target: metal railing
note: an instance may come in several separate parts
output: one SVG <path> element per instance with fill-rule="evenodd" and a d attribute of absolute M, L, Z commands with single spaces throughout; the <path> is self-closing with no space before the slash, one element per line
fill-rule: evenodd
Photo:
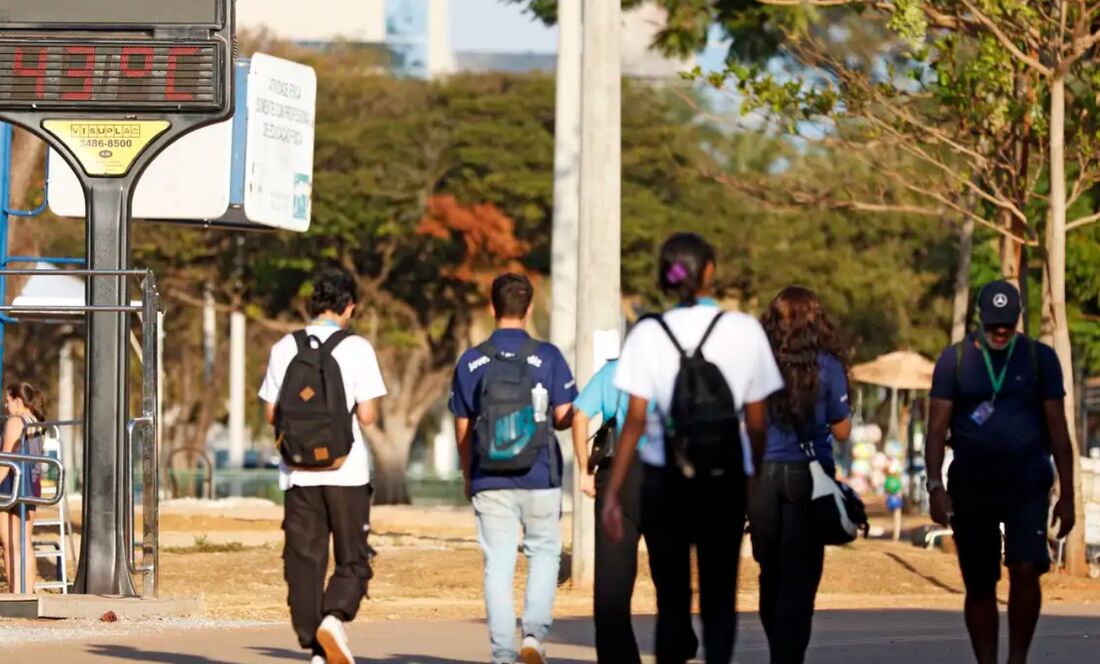
<path fill-rule="evenodd" d="M 21 593 L 26 593 L 26 569 L 29 553 L 26 528 L 23 524 L 27 522 L 27 506 L 50 507 L 59 504 L 64 494 L 64 480 L 65 472 L 63 464 L 57 459 L 47 456 L 12 453 L 0 453 L 0 464 L 14 466 L 13 497 L 12 506 L 19 506 L 20 553 L 19 587 Z M 54 466 L 57 470 L 59 488 L 51 498 L 44 498 L 32 495 L 28 483 L 30 479 L 29 466 L 36 465 Z M 9 585 L 13 591 L 15 587 L 14 580 L 9 580 Z M 35 564 L 33 557 L 30 564 Z"/>
<path fill-rule="evenodd" d="M 0 306 L 0 323 L 17 322 L 19 313 L 43 316 L 68 316 L 76 314 L 105 313 L 139 314 L 141 318 L 142 403 L 141 415 L 128 421 L 125 433 L 125 448 L 121 459 L 124 476 L 123 506 L 125 510 L 121 520 L 129 572 L 143 575 L 143 596 L 156 596 L 159 591 L 158 551 L 159 547 L 159 399 L 158 395 L 159 365 L 158 340 L 162 305 L 154 274 L 150 270 L 134 269 L 106 270 L 80 269 L 0 269 L 0 279 L 12 276 L 32 276 L 102 278 L 140 277 L 141 303 L 117 306 L 65 305 L 34 305 Z M 135 437 L 140 435 L 142 453 L 143 529 L 141 566 L 135 561 L 133 455 Z M 59 466 L 59 492 L 49 501 L 25 497 L 17 498 L 28 504 L 47 506 L 57 504 L 63 495 L 64 469 L 53 458 L 43 458 L 42 463 L 52 463 Z M 26 484 L 26 472 L 21 477 Z"/>
<path fill-rule="evenodd" d="M 142 574 L 143 583 L 142 594 L 147 597 L 158 597 L 160 584 L 159 545 L 160 445 L 158 420 L 159 414 L 159 358 L 158 346 L 161 303 L 153 274 L 148 272 L 142 282 L 142 341 L 141 345 L 142 363 L 142 414 L 127 423 L 124 467 L 128 484 L 124 495 L 127 501 L 126 528 L 127 560 L 130 574 Z M 143 432 L 141 439 L 143 531 L 142 536 L 142 559 L 140 567 L 135 561 L 133 467 L 134 437 L 139 430 Z"/>
<path fill-rule="evenodd" d="M 7 496 L 0 495 L 0 511 L 6 511 L 15 505 L 19 498 L 22 473 L 20 465 L 13 461 L 1 460 L 0 466 L 5 466 L 9 468 L 10 475 L 13 479 L 12 485 L 13 489 L 11 494 Z"/>
<path fill-rule="evenodd" d="M 176 498 L 183 496 L 178 475 L 170 471 L 177 456 L 181 454 L 189 454 L 201 460 L 207 467 L 200 481 L 205 488 L 205 494 L 199 495 L 200 498 L 204 497 L 211 500 L 216 499 L 215 465 L 207 452 L 198 447 L 180 447 L 174 450 L 169 454 L 166 466 L 169 471 L 169 482 L 171 486 L 171 497 Z"/>

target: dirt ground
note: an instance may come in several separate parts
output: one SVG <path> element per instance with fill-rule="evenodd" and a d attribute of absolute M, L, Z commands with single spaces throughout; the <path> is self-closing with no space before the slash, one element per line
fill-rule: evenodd
<path fill-rule="evenodd" d="M 204 617 L 216 619 L 278 621 L 286 619 L 285 596 L 281 556 L 280 507 L 261 501 L 210 504 L 197 501 L 172 501 L 162 507 L 162 596 L 201 597 Z M 378 551 L 369 599 L 362 611 L 367 619 L 388 620 L 419 618 L 476 619 L 483 618 L 481 554 L 477 546 L 472 511 L 468 508 L 381 507 L 374 510 L 371 543 Z M 821 609 L 961 608 L 962 586 L 954 556 L 937 551 L 927 551 L 908 544 L 872 539 L 841 548 L 829 547 L 818 604 Z M 1100 582 L 1051 574 L 1043 579 L 1047 602 L 1100 603 Z M 591 595 L 565 582 L 560 589 L 555 609 L 561 617 L 591 615 Z M 758 569 L 746 549 L 743 553 L 739 603 L 745 610 L 755 607 Z M 654 592 L 643 550 L 635 599 L 636 613 L 655 612 Z M 525 570 L 522 555 L 517 570 L 517 586 L 522 584 Z M 568 543 L 571 525 L 567 516 L 563 521 L 564 539 Z M 920 518 L 907 520 L 907 527 L 921 523 Z M 1002 584 L 1000 596 L 1007 598 L 1007 587 Z M 888 521 L 876 519 L 875 525 L 886 526 Z"/>

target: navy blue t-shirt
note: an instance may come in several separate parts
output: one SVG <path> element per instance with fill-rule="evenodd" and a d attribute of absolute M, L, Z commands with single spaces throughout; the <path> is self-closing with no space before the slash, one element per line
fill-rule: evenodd
<path fill-rule="evenodd" d="M 842 362 L 832 354 L 820 353 L 817 358 L 819 370 L 819 388 L 812 422 L 808 422 L 804 434 L 812 439 L 817 457 L 827 472 L 834 470 L 830 425 L 838 423 L 850 416 L 847 378 Z M 777 422 L 771 422 L 768 427 L 765 461 L 805 461 L 806 457 L 800 446 L 799 434 L 787 425 Z"/>
<path fill-rule="evenodd" d="M 970 473 L 982 474 L 1024 471 L 1043 463 L 1049 468 L 1049 434 L 1043 406 L 1044 401 L 1062 399 L 1065 395 L 1062 372 L 1055 352 L 1051 347 L 1019 335 L 1009 358 L 1009 350 L 989 351 L 994 372 L 997 376 L 1008 361 L 1003 387 L 995 402 L 993 414 L 980 426 L 971 417 L 980 404 L 993 398 L 993 386 L 975 335 L 970 335 L 963 345 L 962 363 L 956 381 L 957 359 L 955 346 L 949 347 L 940 356 L 935 366 L 931 397 L 953 402 L 949 443 L 955 454 L 954 462 Z M 1029 343 L 1034 344 L 1035 363 L 1028 347 Z"/>
<path fill-rule="evenodd" d="M 548 444 L 540 451 L 532 468 L 524 475 L 489 475 L 479 472 L 476 450 L 471 453 L 471 484 L 473 493 L 487 490 L 508 489 L 543 489 L 560 487 L 563 467 L 562 455 L 555 436 L 551 429 Z M 577 395 L 575 380 L 560 350 L 550 343 L 541 342 L 536 352 L 528 361 L 534 382 L 542 384 L 548 392 L 551 409 L 564 404 L 572 404 Z M 470 419 L 472 428 L 479 412 L 480 382 L 491 360 L 475 347 L 466 351 L 460 358 L 455 371 L 449 405 L 451 411 L 456 417 Z M 490 337 L 491 343 L 502 353 L 517 353 L 530 337 L 525 331 L 516 329 L 496 330 Z M 551 473 L 551 463 L 555 464 L 556 473 Z"/>

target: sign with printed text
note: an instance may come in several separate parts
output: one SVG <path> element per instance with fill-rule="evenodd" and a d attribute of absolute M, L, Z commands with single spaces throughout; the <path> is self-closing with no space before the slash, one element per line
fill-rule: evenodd
<path fill-rule="evenodd" d="M 137 158 L 154 139 L 169 129 L 170 123 L 163 120 L 139 120 L 125 121 L 103 120 L 46 120 L 42 127 L 64 144 L 75 156 L 89 176 L 102 176 L 113 177 L 126 175 Z"/>
<path fill-rule="evenodd" d="M 232 121 L 226 121 L 196 130 L 172 144 L 153 160 L 136 185 L 132 203 L 132 216 L 138 219 L 165 219 L 208 220 L 217 219 L 225 214 L 230 205 L 230 183 L 232 164 Z M 54 214 L 61 217 L 83 218 L 87 212 L 83 188 L 77 176 L 59 154 L 51 149 L 49 155 L 48 205 Z"/>
<path fill-rule="evenodd" d="M 244 206 L 246 216 L 254 222 L 281 229 L 302 232 L 308 230 L 311 218 L 317 78 L 314 70 L 310 67 L 262 54 L 256 54 L 252 57 L 248 81 L 248 130 Z"/>

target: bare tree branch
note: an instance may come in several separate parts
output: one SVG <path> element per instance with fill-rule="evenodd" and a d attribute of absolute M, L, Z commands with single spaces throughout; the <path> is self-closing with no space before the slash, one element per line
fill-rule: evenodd
<path fill-rule="evenodd" d="M 303 323 L 297 323 L 249 315 L 245 312 L 248 319 L 263 328 L 280 333 L 291 333 L 301 329 Z M 203 308 L 207 305 L 204 300 L 190 295 L 182 291 L 175 290 L 167 293 L 167 297 L 187 306 L 197 308 Z M 214 302 L 214 308 L 218 313 L 231 313 L 240 311 L 232 306 Z"/>
<path fill-rule="evenodd" d="M 1052 76 L 1055 72 L 1036 58 L 1023 52 L 1001 28 L 991 19 L 982 12 L 969 0 L 960 0 L 975 19 L 982 25 L 1018 60 L 1046 77 Z"/>
<path fill-rule="evenodd" d="M 1100 221 L 1100 212 L 1094 214 L 1076 219 L 1066 224 L 1066 232 L 1078 228 Z"/>

